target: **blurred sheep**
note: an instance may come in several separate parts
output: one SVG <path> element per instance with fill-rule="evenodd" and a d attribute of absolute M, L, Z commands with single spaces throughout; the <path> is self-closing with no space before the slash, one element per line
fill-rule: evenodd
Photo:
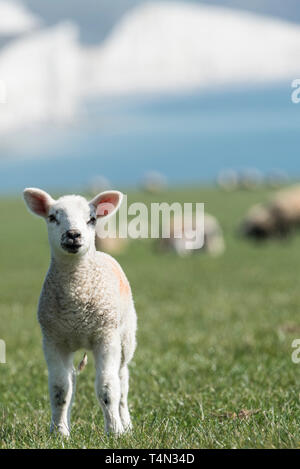
<path fill-rule="evenodd" d="M 123 253 L 127 250 L 129 242 L 127 238 L 101 238 L 96 235 L 96 250 L 99 251 L 107 253 L 113 255 L 118 255 Z"/>
<path fill-rule="evenodd" d="M 148 171 L 144 176 L 142 183 L 142 187 L 144 191 L 154 194 L 160 193 L 161 192 L 165 189 L 167 185 L 166 179 L 162 174 L 157 171 Z"/>
<path fill-rule="evenodd" d="M 217 183 L 220 188 L 227 192 L 232 192 L 238 189 L 239 183 L 239 177 L 237 172 L 233 170 L 224 170 L 219 173 L 217 180 Z"/>
<path fill-rule="evenodd" d="M 222 255 L 225 249 L 225 244 L 223 234 L 220 225 L 215 217 L 205 213 L 204 222 L 204 243 L 202 247 L 198 249 L 187 249 L 186 244 L 190 240 L 196 229 L 196 221 L 194 217 L 191 226 L 183 226 L 183 222 L 181 219 L 176 222 L 176 218 L 171 218 L 170 238 L 162 238 L 157 241 L 157 246 L 160 251 L 175 251 L 179 256 L 184 256 L 201 251 L 202 252 L 206 252 L 212 256 L 216 257 Z M 175 233 L 179 233 L 181 237 L 175 237 Z M 199 230 L 202 230 L 202 226 L 198 226 Z"/>
<path fill-rule="evenodd" d="M 98 251 L 107 253 L 113 255 L 118 255 L 124 253 L 128 248 L 129 241 L 128 238 L 121 238 L 117 236 L 115 237 L 100 237 L 98 232 L 96 229 L 96 236 L 95 240 L 96 250 Z"/>
<path fill-rule="evenodd" d="M 281 170 L 274 169 L 268 174 L 266 178 L 266 182 L 269 187 L 273 189 L 278 189 L 283 186 L 287 184 L 289 179 L 287 174 L 285 171 Z"/>
<path fill-rule="evenodd" d="M 88 190 L 91 195 L 95 195 L 99 193 L 110 189 L 111 188 L 111 184 L 109 180 L 103 176 L 102 175 L 98 175 L 94 177 L 93 177 L 89 184 Z"/>
<path fill-rule="evenodd" d="M 217 181 L 218 186 L 222 189 L 227 192 L 232 192 L 240 189 L 247 190 L 255 190 L 262 186 L 263 182 L 263 174 L 259 170 L 254 168 L 253 169 L 249 168 L 251 169 L 246 169 L 240 172 L 230 169 L 221 171 L 218 176 Z"/>
<path fill-rule="evenodd" d="M 247 169 L 243 171 L 240 175 L 239 179 L 239 183 L 241 188 L 247 190 L 255 190 L 262 186 L 263 182 L 263 174 L 257 169 L 252 168 L 254 169 Z"/>
<path fill-rule="evenodd" d="M 254 206 L 248 212 L 240 228 L 241 234 L 247 237 L 259 240 L 264 240 L 270 238 L 284 238 L 291 234 L 296 229 L 300 226 L 300 186 L 296 186 L 285 190 L 279 191 L 268 203 Z"/>
<path fill-rule="evenodd" d="M 268 237 L 275 236 L 276 231 L 277 231 L 274 217 L 269 207 L 262 204 L 258 204 L 249 209 L 247 214 L 240 227 L 239 233 L 246 237 L 252 238 L 258 241 L 266 239 Z"/>

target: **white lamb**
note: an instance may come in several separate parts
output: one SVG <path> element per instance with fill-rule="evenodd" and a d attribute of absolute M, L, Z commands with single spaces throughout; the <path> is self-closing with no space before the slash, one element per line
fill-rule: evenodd
<path fill-rule="evenodd" d="M 106 431 L 120 434 L 131 428 L 131 421 L 127 403 L 128 387 L 128 364 L 133 356 L 135 348 L 136 322 L 136 314 L 129 283 L 121 267 L 111 256 L 95 251 L 95 226 L 98 218 L 110 216 L 118 210 L 123 196 L 119 191 L 109 191 L 101 193 L 88 203 L 83 197 L 73 195 L 65 196 L 55 200 L 47 193 L 38 189 L 30 188 L 24 190 L 24 198 L 30 210 L 46 220 L 51 251 L 51 263 L 41 293 L 38 310 L 38 317 L 43 336 L 43 347 L 49 373 L 49 389 L 52 412 L 51 431 L 56 431 L 65 436 L 69 436 L 71 407 L 75 389 L 75 371 L 73 367 L 73 353 L 81 348 L 92 350 L 95 358 L 96 372 L 95 390 L 103 410 Z"/>

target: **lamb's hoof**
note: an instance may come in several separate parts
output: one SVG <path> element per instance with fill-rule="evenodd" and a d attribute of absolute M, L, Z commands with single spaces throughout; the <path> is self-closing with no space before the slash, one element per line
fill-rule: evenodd
<path fill-rule="evenodd" d="M 57 425 L 51 424 L 50 431 L 50 433 L 52 433 L 55 435 L 59 435 L 65 438 L 69 438 L 70 436 L 70 432 L 68 428 L 66 426 L 62 425 Z"/>
<path fill-rule="evenodd" d="M 132 421 L 126 421 L 128 422 L 123 422 L 124 434 L 125 432 L 127 433 L 132 431 L 133 427 L 132 423 L 130 422 Z"/>
<path fill-rule="evenodd" d="M 123 426 L 121 423 L 117 423 L 119 424 L 116 424 L 112 427 L 107 429 L 106 432 L 108 436 L 113 436 L 118 437 L 125 433 L 125 431 Z"/>

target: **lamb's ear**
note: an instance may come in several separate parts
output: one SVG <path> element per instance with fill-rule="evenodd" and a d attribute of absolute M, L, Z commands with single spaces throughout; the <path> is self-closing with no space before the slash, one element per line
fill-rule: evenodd
<path fill-rule="evenodd" d="M 116 191 L 106 191 L 99 194 L 93 199 L 88 203 L 96 208 L 96 212 L 97 218 L 107 218 L 113 215 L 119 208 L 122 202 L 123 196 L 122 192 Z"/>
<path fill-rule="evenodd" d="M 55 202 L 50 195 L 44 191 L 36 188 L 26 188 L 23 193 L 24 199 L 28 207 L 31 212 L 44 218 L 48 216 L 50 206 Z"/>

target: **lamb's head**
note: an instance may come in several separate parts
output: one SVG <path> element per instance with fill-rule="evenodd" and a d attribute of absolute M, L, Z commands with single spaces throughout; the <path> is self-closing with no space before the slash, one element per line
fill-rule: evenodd
<path fill-rule="evenodd" d="M 55 200 L 47 193 L 39 189 L 33 188 L 24 189 L 24 199 L 30 211 L 44 218 L 47 224 L 49 241 L 52 253 L 55 257 L 60 256 L 82 256 L 90 251 L 95 249 L 95 229 L 98 218 L 106 218 L 114 214 L 118 209 L 121 203 L 123 197 L 122 193 L 115 191 L 107 191 L 99 194 L 89 202 L 85 198 L 75 195 L 68 195 Z"/>

